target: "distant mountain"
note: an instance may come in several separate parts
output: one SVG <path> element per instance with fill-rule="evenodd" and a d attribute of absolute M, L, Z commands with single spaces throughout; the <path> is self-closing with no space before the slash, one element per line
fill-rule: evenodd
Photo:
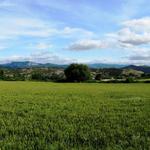
<path fill-rule="evenodd" d="M 10 68 L 11 69 L 22 68 L 20 69 L 25 68 L 33 68 L 37 67 L 38 68 L 42 67 L 57 68 L 64 68 L 68 65 L 61 65 L 48 63 L 44 64 L 27 61 L 23 61 L 25 62 L 13 62 L 4 64 L 0 64 L 0 67 L 3 68 Z"/>
<path fill-rule="evenodd" d="M 45 64 L 32 62 L 30 61 L 25 61 L 21 62 L 13 62 L 4 64 L 0 64 L 0 67 L 3 68 L 9 68 L 11 69 L 22 68 L 20 69 L 25 68 L 65 68 L 69 65 L 63 65 L 48 63 Z M 129 65 L 129 66 L 117 64 L 106 64 L 100 63 L 97 63 L 93 64 L 86 64 L 91 68 L 97 69 L 100 68 L 116 68 L 120 69 L 118 68 L 125 69 L 131 69 L 144 72 L 145 73 L 150 73 L 150 66 L 141 66 Z"/>
<path fill-rule="evenodd" d="M 16 68 L 32 68 L 39 67 L 37 68 L 41 67 L 56 68 L 65 68 L 69 65 L 63 65 L 48 63 L 45 64 L 32 62 L 28 61 L 23 61 L 25 62 L 13 62 L 4 64 L 0 64 L 0 67 L 7 68 L 15 69 Z M 120 68 L 125 67 L 125 65 L 111 64 L 104 64 L 100 63 L 96 63 L 94 64 L 86 64 L 91 68 L 97 69 L 100 68 Z"/>
<path fill-rule="evenodd" d="M 131 69 L 144 72 L 145 73 L 150 73 L 150 66 L 140 66 L 130 65 L 123 68 L 124 69 Z"/>
<path fill-rule="evenodd" d="M 0 67 L 9 68 L 27 68 L 33 66 L 35 67 L 39 65 L 40 64 L 28 61 L 24 61 L 26 62 L 14 62 L 3 64 L 0 65 Z"/>
<path fill-rule="evenodd" d="M 106 64 L 100 63 L 97 63 L 93 64 L 89 64 L 87 65 L 91 68 L 99 69 L 97 68 L 122 68 L 126 66 L 126 65 L 112 64 Z"/>
<path fill-rule="evenodd" d="M 47 64 L 41 64 L 39 67 L 41 66 L 42 67 L 57 68 L 65 68 L 69 65 L 62 65 L 49 63 L 45 63 Z"/>

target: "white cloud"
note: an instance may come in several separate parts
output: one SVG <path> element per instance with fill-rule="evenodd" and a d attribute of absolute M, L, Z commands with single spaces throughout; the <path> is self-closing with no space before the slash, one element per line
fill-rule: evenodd
<path fill-rule="evenodd" d="M 66 48 L 69 50 L 73 50 L 78 51 L 82 50 L 80 51 L 85 50 L 100 49 L 103 49 L 107 47 L 107 44 L 106 43 L 101 41 L 102 40 L 94 40 L 89 39 L 85 40 L 81 40 L 76 42 L 72 44 L 68 47 Z"/>
<path fill-rule="evenodd" d="M 124 63 L 133 64 L 145 64 L 150 65 L 150 26 L 150 17 L 144 17 L 144 18 L 129 20 L 122 23 L 122 29 L 116 32 L 107 34 L 106 37 L 110 39 L 113 39 L 114 44 L 112 44 L 117 46 L 115 47 L 120 49 L 120 50 L 124 49 L 128 52 L 127 53 L 128 56 L 123 57 L 122 60 Z"/>
<path fill-rule="evenodd" d="M 1 18 L 0 21 L 1 26 L 0 30 L 1 34 L 0 36 L 1 40 L 4 36 L 4 39 L 8 38 L 8 39 L 16 37 L 24 36 L 39 37 L 47 37 L 56 32 L 56 29 L 54 29 L 48 25 L 49 24 L 44 23 L 40 20 L 25 18 L 11 18 L 7 17 L 9 18 Z"/>
<path fill-rule="evenodd" d="M 1 19 L 0 17 L 0 22 L 1 26 L 0 31 L 0 39 L 4 39 L 8 38 L 8 39 L 16 37 L 26 36 L 33 37 L 44 37 L 61 36 L 71 37 L 77 38 L 82 36 L 85 37 L 93 36 L 93 33 L 89 31 L 85 30 L 81 28 L 77 28 L 65 27 L 62 29 L 60 29 L 51 25 L 45 21 L 36 19 L 26 18 L 22 18 L 2 17 Z"/>
<path fill-rule="evenodd" d="M 144 17 L 144 18 L 129 20 L 122 23 L 123 25 L 129 28 L 132 28 L 133 30 L 142 31 L 150 31 L 150 17 Z"/>
<path fill-rule="evenodd" d="M 94 35 L 94 33 L 90 31 L 84 30 L 86 29 L 78 28 L 74 28 L 66 27 L 62 30 L 61 34 L 65 36 L 65 37 L 69 37 L 73 35 L 73 36 L 82 38 L 85 37 L 93 37 Z"/>
<path fill-rule="evenodd" d="M 150 34 L 145 32 L 140 34 L 137 33 L 132 31 L 128 28 L 125 28 L 118 32 L 118 37 L 120 42 L 128 45 L 134 45 L 136 46 L 145 44 L 149 44 L 150 42 Z"/>
<path fill-rule="evenodd" d="M 40 42 L 36 44 L 30 44 L 28 48 L 32 49 L 33 51 L 34 49 L 39 51 L 40 50 L 45 50 L 43 51 L 48 50 L 53 47 L 53 45 L 48 43 L 42 42 Z"/>
<path fill-rule="evenodd" d="M 129 20 L 122 23 L 122 29 L 117 32 L 113 33 L 110 33 L 106 35 L 107 37 L 115 39 L 116 45 L 118 45 L 123 48 L 132 48 L 132 47 L 136 48 L 138 46 L 142 46 L 149 45 L 150 43 L 150 17 L 145 17 L 145 18 Z"/>
<path fill-rule="evenodd" d="M 46 42 L 53 38 L 65 38 L 77 40 L 82 39 L 80 38 L 91 37 L 95 35 L 91 32 L 87 30 L 80 28 L 75 28 L 67 27 L 59 28 L 45 21 L 37 19 L 26 18 L 10 17 L 6 16 L 8 17 L 1 17 L 0 20 L 0 43 L 1 45 L 4 43 L 6 44 L 6 48 L 1 46 L 0 49 L 10 48 L 11 50 L 11 47 L 18 47 L 18 44 L 25 43 L 27 44 L 22 46 L 26 47 L 24 48 L 29 48 L 36 51 L 39 50 L 47 50 L 51 48 L 53 46 L 50 44 Z M 36 45 L 29 45 L 29 43 L 30 43 L 28 39 L 31 39 L 31 43 L 33 40 L 34 44 L 36 42 L 43 41 Z M 27 38 L 27 42 L 26 40 Z"/>
<path fill-rule="evenodd" d="M 65 58 L 62 56 L 57 55 L 47 51 L 40 51 L 42 52 L 37 52 L 27 56 L 23 56 L 15 55 L 5 58 L 7 57 L 3 58 L 5 57 L 2 58 L 1 56 L 0 61 L 1 65 L 3 63 L 7 63 L 17 61 L 30 61 L 38 63 L 47 63 L 62 64 L 68 64 L 74 62 L 78 61 L 77 60 L 68 58 Z"/>

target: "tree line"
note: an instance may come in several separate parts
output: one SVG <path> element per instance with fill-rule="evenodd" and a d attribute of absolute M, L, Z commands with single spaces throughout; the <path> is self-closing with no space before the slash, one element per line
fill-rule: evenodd
<path fill-rule="evenodd" d="M 27 81 L 25 80 L 32 81 L 45 81 L 64 82 L 95 82 L 99 81 L 112 82 L 132 82 L 136 79 L 146 78 L 150 78 L 150 76 L 149 74 L 145 74 L 141 72 L 134 70 L 125 70 L 112 68 L 106 69 L 91 69 L 87 67 L 89 66 L 82 64 L 70 64 L 66 69 L 62 69 L 42 68 L 36 68 L 16 69 L 0 69 L 0 80 L 11 81 Z"/>

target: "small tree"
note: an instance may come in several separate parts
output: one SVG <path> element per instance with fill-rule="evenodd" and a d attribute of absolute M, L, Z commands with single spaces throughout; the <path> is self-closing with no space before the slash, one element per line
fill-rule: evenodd
<path fill-rule="evenodd" d="M 4 71 L 2 70 L 0 70 L 0 79 L 3 79 L 4 77 Z"/>
<path fill-rule="evenodd" d="M 72 64 L 67 68 L 65 69 L 65 73 L 67 80 L 67 81 L 74 82 L 80 82 L 89 80 L 91 76 L 90 74 L 90 70 L 89 70 L 88 66 L 81 64 Z"/>
<path fill-rule="evenodd" d="M 102 78 L 102 74 L 98 73 L 100 74 L 98 74 L 95 76 L 95 80 L 101 80 Z"/>
<path fill-rule="evenodd" d="M 134 79 L 130 77 L 131 78 L 127 78 L 125 81 L 125 83 L 134 83 Z"/>
<path fill-rule="evenodd" d="M 32 80 L 43 80 L 42 74 L 38 72 L 34 72 L 31 77 Z"/>

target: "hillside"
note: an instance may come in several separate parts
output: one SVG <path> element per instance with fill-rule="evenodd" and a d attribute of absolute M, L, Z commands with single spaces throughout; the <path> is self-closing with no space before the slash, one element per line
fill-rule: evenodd
<path fill-rule="evenodd" d="M 14 62 L 2 64 L 0 64 L 0 68 L 18 69 L 21 68 L 19 69 L 30 68 L 59 68 L 64 69 L 69 65 L 67 64 L 63 65 L 59 64 L 45 63 L 46 64 L 39 63 L 28 61 L 23 61 L 21 62 Z M 144 72 L 145 73 L 150 73 L 150 66 L 142 66 L 130 65 L 128 66 L 124 64 L 120 65 L 121 64 L 107 64 L 99 63 L 96 63 L 92 64 L 86 64 L 90 67 L 89 68 L 97 69 L 106 68 L 110 69 L 108 68 L 125 69 L 130 69 Z"/>
<path fill-rule="evenodd" d="M 32 62 L 28 61 L 23 61 L 25 62 L 13 62 L 4 64 L 0 64 L 0 67 L 3 68 L 17 69 L 18 68 L 22 69 L 25 68 L 45 68 L 43 67 L 50 68 L 64 68 L 68 65 L 60 65 L 56 64 L 48 63 L 45 64 Z"/>
<path fill-rule="evenodd" d="M 150 66 L 140 66 L 130 65 L 123 68 L 124 69 L 131 69 L 144 72 L 145 73 L 150 73 Z"/>
<path fill-rule="evenodd" d="M 0 64 L 0 67 L 5 68 L 14 68 L 12 69 L 19 68 L 29 68 L 40 67 L 38 68 L 42 67 L 57 68 L 65 68 L 69 65 L 65 64 L 67 65 L 54 64 L 50 63 L 41 64 L 43 63 L 38 63 L 27 61 L 24 61 L 20 62 L 14 62 L 2 64 Z M 86 64 L 91 68 L 97 69 L 100 68 L 121 68 L 126 66 L 127 65 L 112 64 L 111 64 L 96 63 L 92 64 Z"/>

